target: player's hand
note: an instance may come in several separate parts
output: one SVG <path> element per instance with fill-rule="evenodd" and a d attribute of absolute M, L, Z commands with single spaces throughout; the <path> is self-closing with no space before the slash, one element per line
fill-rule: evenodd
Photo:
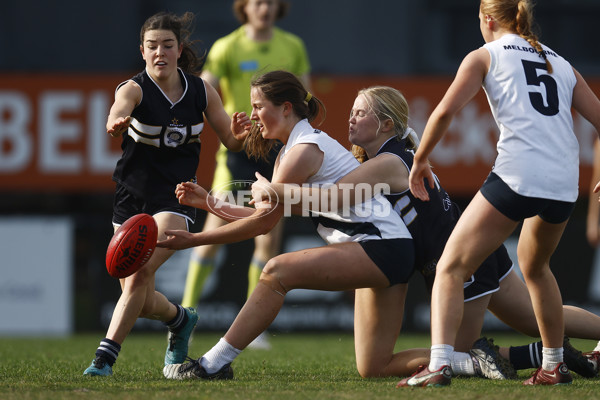
<path fill-rule="evenodd" d="M 242 141 L 246 138 L 250 131 L 253 125 L 250 119 L 245 112 L 237 112 L 232 115 L 231 122 L 231 130 L 233 135 L 238 141 Z"/>
<path fill-rule="evenodd" d="M 182 182 L 176 186 L 175 194 L 180 204 L 181 204 L 201 209 L 207 209 L 207 199 L 209 195 L 207 191 L 199 185 L 192 182 Z"/>
<path fill-rule="evenodd" d="M 257 179 L 252 185 L 251 188 L 252 199 L 249 204 L 254 204 L 259 203 L 263 201 L 269 201 L 273 199 L 273 195 L 274 193 L 270 186 L 271 184 L 269 180 L 262 176 L 259 172 L 254 172 Z"/>
<path fill-rule="evenodd" d="M 274 207 L 279 201 L 278 197 L 276 193 L 272 188 L 270 181 L 264 177 L 258 172 L 254 172 L 257 179 L 251 186 L 252 199 L 249 203 L 250 205 L 254 205 L 256 209 L 270 209 Z"/>
<path fill-rule="evenodd" d="M 428 201 L 429 197 L 428 193 L 425 187 L 425 179 L 427 179 L 430 187 L 433 188 L 434 186 L 434 180 L 430 165 L 427 159 L 424 161 L 420 162 L 414 159 L 409 178 L 409 187 L 414 196 L 423 201 Z"/>
<path fill-rule="evenodd" d="M 156 247 L 165 248 L 173 250 L 178 250 L 190 248 L 196 246 L 193 239 L 194 235 L 188 231 L 182 230 L 165 230 L 166 239 L 160 240 L 157 241 Z"/>
<path fill-rule="evenodd" d="M 128 128 L 131 122 L 131 116 L 126 116 L 128 117 L 121 117 L 117 118 L 112 126 L 113 127 L 107 127 L 107 133 L 114 137 L 117 137 L 124 133 Z"/>

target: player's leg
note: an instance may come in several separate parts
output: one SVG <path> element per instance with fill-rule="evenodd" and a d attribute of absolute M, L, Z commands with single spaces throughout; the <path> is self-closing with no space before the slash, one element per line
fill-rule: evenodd
<path fill-rule="evenodd" d="M 406 295 L 408 285 L 404 283 L 395 285 L 388 288 L 379 288 L 375 289 L 367 288 L 355 290 L 355 312 L 354 325 L 356 364 L 359 374 L 363 377 L 374 377 L 405 376 L 410 374 L 420 366 L 429 362 L 429 349 L 408 349 L 394 354 L 394 347 L 401 329 Z"/>
<path fill-rule="evenodd" d="M 566 221 L 560 224 L 549 224 L 537 216 L 524 220 L 520 236 L 518 247 L 519 264 L 529 291 L 534 311 L 537 318 L 541 336 L 547 347 L 561 347 L 564 334 L 564 329 L 561 294 L 556 281 L 549 267 L 550 258 L 559 242 L 566 225 Z"/>
<path fill-rule="evenodd" d="M 513 379 L 517 374 L 508 359 L 500 355 L 499 347 L 495 345 L 492 339 L 481 337 L 485 314 L 492 294 L 488 293 L 465 301 L 463 317 L 457 336 L 451 365 L 454 375 L 471 375 L 494 379 Z"/>
<path fill-rule="evenodd" d="M 121 345 L 133 327 L 138 317 L 150 318 L 168 322 L 185 312 L 182 307 L 175 305 L 168 301 L 164 295 L 155 291 L 154 286 L 155 272 L 175 251 L 162 248 L 156 248 L 148 262 L 139 270 L 129 277 L 120 280 L 122 293 L 115 307 L 106 336 L 101 342 L 96 352 L 96 359 L 84 373 L 88 375 L 109 375 L 106 365 L 111 369 L 118 356 Z M 158 240 L 164 238 L 164 231 L 170 229 L 187 229 L 187 224 L 184 217 L 170 213 L 160 213 L 154 216 L 158 227 Z M 97 367 L 102 364 L 101 368 Z"/>
<path fill-rule="evenodd" d="M 415 386 L 446 385 L 450 384 L 450 368 L 457 336 L 463 317 L 464 307 L 464 284 L 490 254 L 497 249 L 517 226 L 517 222 L 510 220 L 489 203 L 482 193 L 478 192 L 460 218 L 447 242 L 442 255 L 437 265 L 431 300 L 431 336 L 432 341 L 430 362 L 428 367 L 418 370 L 414 377 L 399 382 L 398 386 Z"/>
<path fill-rule="evenodd" d="M 539 337 L 539 331 L 528 290 L 525 284 L 513 269 L 500 283 L 500 290 L 492 295 L 489 307 L 490 311 L 498 318 L 512 328 L 528 336 Z M 572 337 L 594 339 L 600 335 L 600 318 L 594 314 L 580 308 L 571 306 L 563 306 L 565 323 L 565 334 Z M 518 346 L 500 347 L 500 354 L 511 361 L 514 368 L 518 370 L 523 369 L 537 368 L 541 366 L 542 354 L 542 345 L 541 341 Z M 595 371 L 582 353 L 570 345 L 566 337 L 563 343 L 564 351 L 564 360 L 571 371 L 587 377 L 595 376 Z"/>
<path fill-rule="evenodd" d="M 455 344 L 455 350 L 461 352 L 468 352 L 472 347 L 476 340 L 480 338 L 484 321 L 485 314 L 491 295 L 490 294 L 468 301 L 464 302 L 464 309 L 462 321 L 458 332 Z"/>
<path fill-rule="evenodd" d="M 539 336 L 539 331 L 536 320 L 529 293 L 528 288 L 513 269 L 500 283 L 500 290 L 493 294 L 489 304 L 490 311 L 498 318 L 509 326 L 517 331 L 529 336 L 535 337 Z"/>
<path fill-rule="evenodd" d="M 284 218 L 281 218 L 272 230 L 266 234 L 255 237 L 255 246 L 248 272 L 248 290 L 247 297 L 249 297 L 257 284 L 264 267 L 269 260 L 279 254 L 281 246 L 284 222 Z"/>
<path fill-rule="evenodd" d="M 371 259 L 359 243 L 352 242 L 308 249 L 280 255 L 270 260 L 265 267 L 259 283 L 223 338 L 198 361 L 176 367 L 165 367 L 163 372 L 166 377 L 172 379 L 192 378 L 189 371 L 196 377 L 205 377 L 212 374 L 219 374 L 224 370 L 230 370 L 229 365 L 239 353 L 272 323 L 282 307 L 286 293 L 290 290 L 297 288 L 320 290 L 340 291 L 363 287 L 385 288 L 389 286 L 390 282 L 384 273 Z M 412 241 L 407 241 L 407 249 L 412 248 Z"/>
<path fill-rule="evenodd" d="M 463 316 L 464 301 L 463 284 L 493 251 L 497 249 L 516 227 L 517 223 L 504 216 L 485 199 L 479 191 L 459 220 L 448 241 L 438 264 L 432 294 L 432 344 L 454 346 Z M 440 362 L 447 362 L 445 351 L 445 347 L 440 347 Z M 430 365 L 434 368 L 440 363 L 436 360 L 436 365 Z M 436 358 L 432 351 L 432 361 Z M 447 348 L 450 352 L 454 349 Z"/>
<path fill-rule="evenodd" d="M 387 287 L 389 283 L 386 277 L 367 255 L 358 243 L 346 243 L 308 249 L 280 255 L 270 260 L 265 267 L 260 281 L 242 310 L 225 336 L 226 340 L 235 347 L 243 349 L 271 323 L 281 308 L 285 294 L 290 290 L 297 288 L 334 291 L 347 290 L 362 287 Z"/>
<path fill-rule="evenodd" d="M 545 371 L 553 371 L 563 365 L 564 318 L 563 319 L 562 299 L 558 285 L 549 265 L 550 257 L 554 252 L 559 242 L 567 222 L 557 223 L 547 223 L 538 216 L 524 220 L 519 240 L 518 249 L 519 264 L 526 284 L 528 288 L 543 344 L 543 356 L 541 369 Z M 567 371 L 560 370 L 565 379 L 558 383 L 570 383 L 571 379 Z M 537 374 L 525 383 L 527 384 L 536 384 Z"/>

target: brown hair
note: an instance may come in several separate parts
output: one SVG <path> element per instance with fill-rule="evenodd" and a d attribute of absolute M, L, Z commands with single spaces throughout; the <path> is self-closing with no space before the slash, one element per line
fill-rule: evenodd
<path fill-rule="evenodd" d="M 547 67 L 548 73 L 552 73 L 552 66 L 538 40 L 538 36 L 534 32 L 534 24 L 533 11 L 534 5 L 531 0 L 481 0 L 480 9 L 483 14 L 492 16 L 501 26 L 509 29 L 515 32 L 529 42 L 530 44 L 539 54 L 545 61 Z"/>
<path fill-rule="evenodd" d="M 386 86 L 373 86 L 371 87 L 362 89 L 357 93 L 364 96 L 370 111 L 372 111 L 380 122 L 389 119 L 393 122 L 396 138 L 399 140 L 406 139 L 406 148 L 416 150 L 418 145 L 413 136 L 407 133 L 408 128 L 409 107 L 404 95 L 398 90 L 394 88 Z M 366 152 L 362 147 L 353 144 L 352 152 L 359 162 L 363 162 L 368 159 Z"/>
<path fill-rule="evenodd" d="M 310 122 L 314 121 L 322 110 L 323 115 L 319 124 L 326 118 L 326 110 L 324 104 L 317 98 L 308 92 L 299 79 L 293 74 L 289 72 L 281 70 L 275 70 L 264 74 L 254 79 L 251 83 L 251 87 L 260 89 L 267 100 L 277 106 L 279 106 L 287 102 L 291 103 L 294 112 L 299 119 L 306 119 Z M 268 140 L 263 138 L 255 123 L 245 141 L 245 149 L 248 156 L 257 159 L 266 159 L 269 152 L 275 144 L 275 140 Z"/>
<path fill-rule="evenodd" d="M 247 4 L 249 0 L 234 0 L 233 5 L 233 12 L 236 18 L 243 24 L 247 23 L 248 19 L 244 9 Z M 279 5 L 277 14 L 276 19 L 278 20 L 282 18 L 287 15 L 289 8 L 289 3 L 282 0 L 276 0 Z"/>
<path fill-rule="evenodd" d="M 182 52 L 177 65 L 184 71 L 191 74 L 197 74 L 202 64 L 203 56 L 198 56 L 194 50 L 194 46 L 197 41 L 192 41 L 190 38 L 193 28 L 194 14 L 188 11 L 181 16 L 166 12 L 160 12 L 148 18 L 142 26 L 140 33 L 140 43 L 143 47 L 144 37 L 146 31 L 153 30 L 167 30 L 173 32 L 176 38 L 178 45 L 182 44 Z"/>

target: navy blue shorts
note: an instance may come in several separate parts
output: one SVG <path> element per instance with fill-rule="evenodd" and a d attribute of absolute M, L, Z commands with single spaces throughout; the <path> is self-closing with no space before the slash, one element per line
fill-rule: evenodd
<path fill-rule="evenodd" d="M 546 222 L 554 224 L 558 224 L 568 220 L 575 206 L 575 202 L 568 202 L 548 199 L 523 196 L 515 192 L 499 177 L 491 171 L 479 192 L 500 212 L 507 217 L 515 221 L 520 221 L 537 215 Z"/>
<path fill-rule="evenodd" d="M 369 257 L 385 275 L 388 279 L 391 286 L 401 283 L 407 283 L 414 270 L 414 245 L 412 239 L 383 239 L 379 240 L 366 240 L 359 243 Z"/>
<path fill-rule="evenodd" d="M 161 212 L 167 212 L 182 216 L 189 222 L 193 224 L 196 216 L 196 209 L 193 207 L 186 206 L 179 203 L 174 194 L 171 200 L 162 200 L 158 202 L 147 201 L 144 199 L 137 197 L 129 191 L 122 184 L 117 183 L 114 199 L 113 208 L 113 224 L 117 225 L 121 225 L 129 218 L 140 213 L 146 213 L 150 215 L 155 215 Z"/>
<path fill-rule="evenodd" d="M 513 268 L 513 264 L 504 245 L 502 245 L 485 260 L 468 281 L 464 283 L 464 301 L 466 302 L 492 293 L 498 291 L 501 280 L 505 278 Z"/>
<path fill-rule="evenodd" d="M 499 289 L 500 281 L 506 277 L 512 269 L 514 265 L 504 245 L 502 245 L 489 256 L 488 256 L 476 271 L 464 284 L 464 301 L 470 301 L 486 295 L 495 292 Z M 427 288 L 430 294 L 434 282 L 436 269 L 439 256 L 430 260 L 425 268 L 420 271 L 423 276 Z"/>

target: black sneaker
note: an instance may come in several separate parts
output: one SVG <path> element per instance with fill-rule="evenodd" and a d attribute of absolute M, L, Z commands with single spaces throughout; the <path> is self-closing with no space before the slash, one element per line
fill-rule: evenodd
<path fill-rule="evenodd" d="M 563 359 L 567 366 L 569 370 L 575 372 L 583 377 L 589 378 L 593 378 L 598 376 L 597 372 L 593 365 L 586 356 L 582 354 L 582 352 L 573 347 L 570 343 L 569 338 L 565 335 L 563 343 Z"/>
<path fill-rule="evenodd" d="M 485 378 L 499 380 L 514 379 L 518 378 L 516 372 L 510 362 L 499 354 L 499 347 L 493 344 L 493 339 L 489 339 L 482 337 L 475 342 L 469 352 L 473 361 L 475 371 L 477 375 Z"/>
<path fill-rule="evenodd" d="M 167 364 L 163 369 L 163 375 L 168 379 L 182 380 L 191 379 L 218 380 L 224 380 L 233 379 L 234 375 L 230 364 L 226 364 L 218 371 L 209 375 L 200 364 L 199 359 L 192 359 L 188 357 L 189 362 L 182 364 Z"/>

